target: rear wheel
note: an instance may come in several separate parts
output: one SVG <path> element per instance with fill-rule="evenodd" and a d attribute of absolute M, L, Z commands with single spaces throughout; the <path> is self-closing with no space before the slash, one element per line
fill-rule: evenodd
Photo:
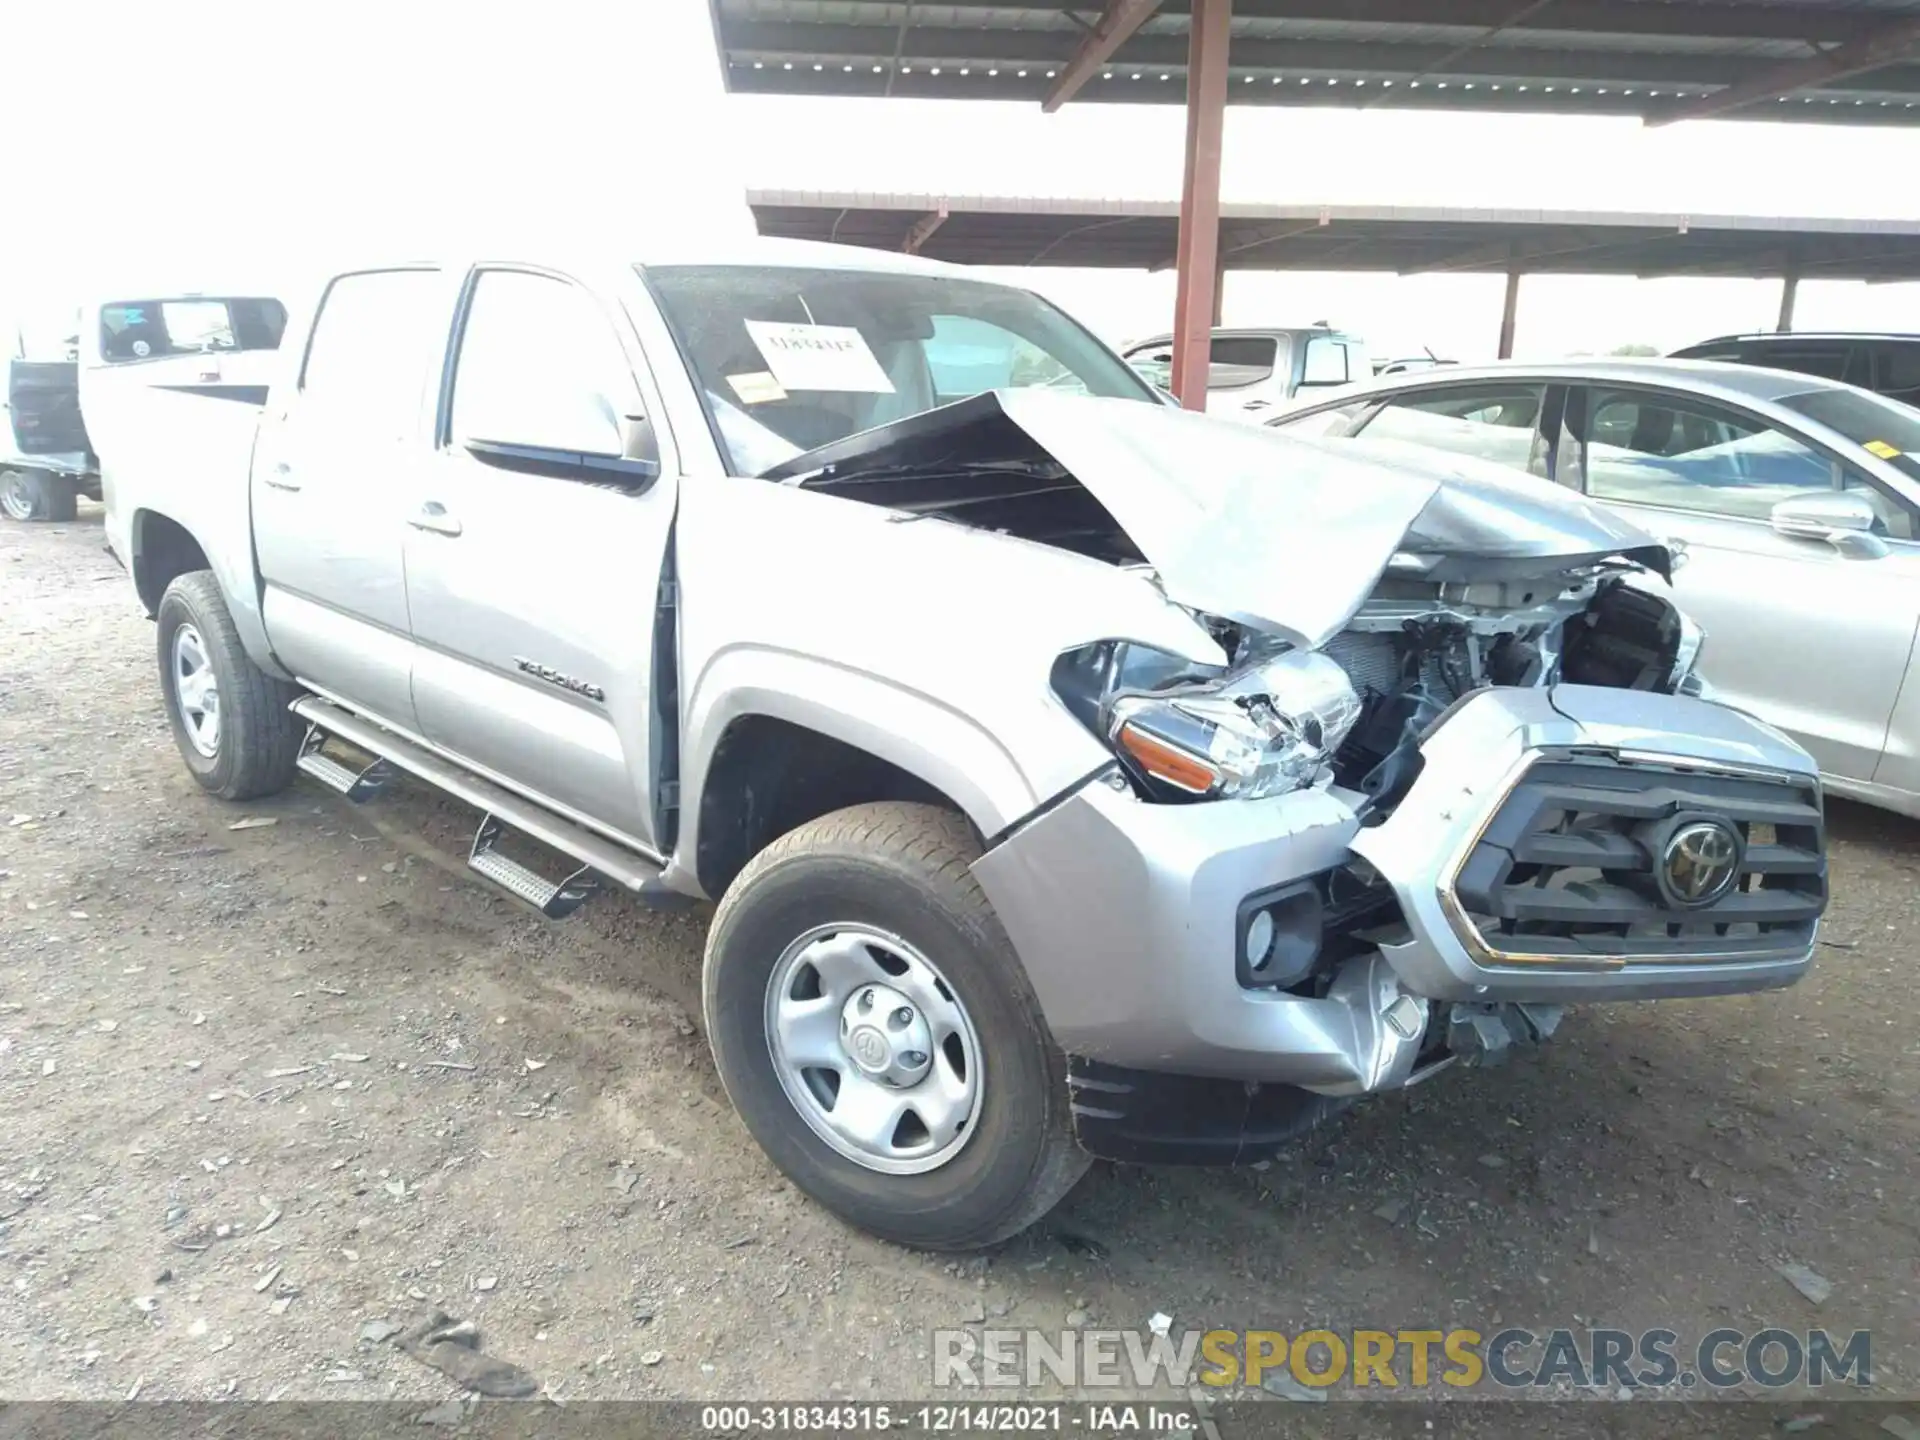
<path fill-rule="evenodd" d="M 288 707 L 299 694 L 298 688 L 264 674 L 245 652 L 213 573 L 199 570 L 176 578 L 163 594 L 157 613 L 157 640 L 163 692 L 176 742 L 191 774 L 204 789 L 226 800 L 245 800 L 279 792 L 291 782 L 303 731 Z"/>
<path fill-rule="evenodd" d="M 886 803 L 838 811 L 793 831 L 755 858 L 726 892 L 709 934 L 704 978 L 707 1028 L 723 1083 L 755 1140 L 801 1189 L 855 1225 L 891 1240 L 931 1249 L 972 1249 L 1003 1239 L 1041 1218 L 1091 1163 L 1072 1137 L 1064 1061 L 1048 1034 L 1025 974 L 969 867 L 980 851 L 967 824 L 958 816 L 930 806 Z"/>
<path fill-rule="evenodd" d="M 77 516 L 77 486 L 71 478 L 36 469 L 11 469 L 0 472 L 0 512 L 17 521 L 71 521 Z"/>

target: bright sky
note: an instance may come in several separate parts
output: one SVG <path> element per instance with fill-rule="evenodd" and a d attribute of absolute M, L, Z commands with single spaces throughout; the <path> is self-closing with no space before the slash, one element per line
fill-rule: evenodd
<path fill-rule="evenodd" d="M 0 24 L 0 94 L 7 96 L 7 204 L 0 225 L 0 308 L 15 314 L 65 306 L 98 276 L 186 274 L 195 286 L 267 287 L 345 259 L 458 246 L 463 240 L 631 234 L 701 216 L 707 224 L 746 226 L 742 187 L 1155 198 L 1177 196 L 1182 133 L 1178 106 L 1079 105 L 1047 117 L 1034 106 L 725 96 L 705 0 L 566 0 L 493 6 L 410 0 L 156 5 L 137 0 L 24 5 Z M 1247 108 L 1229 111 L 1224 187 L 1227 200 L 1920 218 L 1920 131 L 1698 123 L 1654 132 L 1624 121 Z M 1367 335 L 1376 354 L 1438 350 L 1467 360 L 1492 354 L 1498 320 L 1500 277 L 1233 273 L 1224 300 L 1229 325 L 1330 320 Z M 1524 282 L 1517 348 L 1542 356 L 1640 342 L 1669 348 L 1719 331 L 1772 326 L 1778 282 L 1538 277 Z M 1118 342 L 1169 326 L 1172 275 L 1037 270 L 1016 272 Z M 1920 330 L 1920 287 L 1821 283 L 1801 286 L 1799 325 Z"/>

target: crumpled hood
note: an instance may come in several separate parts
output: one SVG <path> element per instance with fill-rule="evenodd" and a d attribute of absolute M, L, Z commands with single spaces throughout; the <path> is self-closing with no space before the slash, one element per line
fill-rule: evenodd
<path fill-rule="evenodd" d="M 982 394 L 805 452 L 767 472 L 765 478 L 808 484 L 825 474 L 839 483 L 851 477 L 1025 465 L 1052 460 L 1098 500 L 1154 569 L 1166 594 L 1179 604 L 1316 647 L 1338 632 L 1366 599 L 1398 552 L 1430 558 L 1420 572 L 1438 580 L 1545 570 L 1624 553 L 1665 574 L 1668 554 L 1646 534 L 1580 497 L 1515 470 L 1409 446 L 1295 439 L 1277 431 L 1163 406 L 1032 388 Z M 962 488 L 956 500 L 914 507 L 967 519 Z M 863 488 L 874 503 L 891 503 L 883 485 Z"/>

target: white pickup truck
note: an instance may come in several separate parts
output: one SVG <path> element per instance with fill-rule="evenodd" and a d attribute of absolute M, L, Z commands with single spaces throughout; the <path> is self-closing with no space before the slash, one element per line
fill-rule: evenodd
<path fill-rule="evenodd" d="M 554 254 L 353 269 L 300 301 L 263 408 L 155 391 L 151 404 L 224 422 L 198 446 L 127 446 L 108 470 L 109 531 L 156 626 L 160 688 L 185 764 L 209 793 L 244 800 L 308 777 L 362 803 L 409 775 L 473 804 L 472 870 L 553 918 L 611 887 L 652 906 L 717 900 L 705 956 L 705 1024 L 721 1079 L 751 1133 L 798 1186 L 853 1222 L 905 1243 L 958 1249 L 997 1241 L 1047 1212 L 1095 1154 L 1160 1161 L 1250 1162 L 1359 1098 L 1546 1036 L 1567 1001 L 1729 994 L 1791 984 L 1808 966 L 1827 892 L 1820 787 L 1809 757 L 1766 725 L 1694 697 L 1700 637 L 1664 596 L 1665 549 L 1626 523 L 1545 482 L 1451 458 L 1382 458 L 1177 410 L 1082 326 L 1031 293 L 908 256 L 764 241 L 582 259 Z"/>

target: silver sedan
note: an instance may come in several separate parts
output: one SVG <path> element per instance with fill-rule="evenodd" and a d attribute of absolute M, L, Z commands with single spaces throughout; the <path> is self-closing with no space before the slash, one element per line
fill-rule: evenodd
<path fill-rule="evenodd" d="M 1268 423 L 1300 436 L 1343 437 L 1373 447 L 1426 446 L 1508 465 L 1587 494 L 1685 552 L 1673 583 L 1684 608 L 1708 633 L 1701 668 L 1720 699 L 1785 729 L 1817 758 L 1833 792 L 1920 816 L 1920 684 L 1908 684 L 1920 622 L 1920 411 L 1853 387 L 1804 375 L 1729 364 L 1662 360 L 1517 363 L 1412 374 L 1327 394 Z"/>

